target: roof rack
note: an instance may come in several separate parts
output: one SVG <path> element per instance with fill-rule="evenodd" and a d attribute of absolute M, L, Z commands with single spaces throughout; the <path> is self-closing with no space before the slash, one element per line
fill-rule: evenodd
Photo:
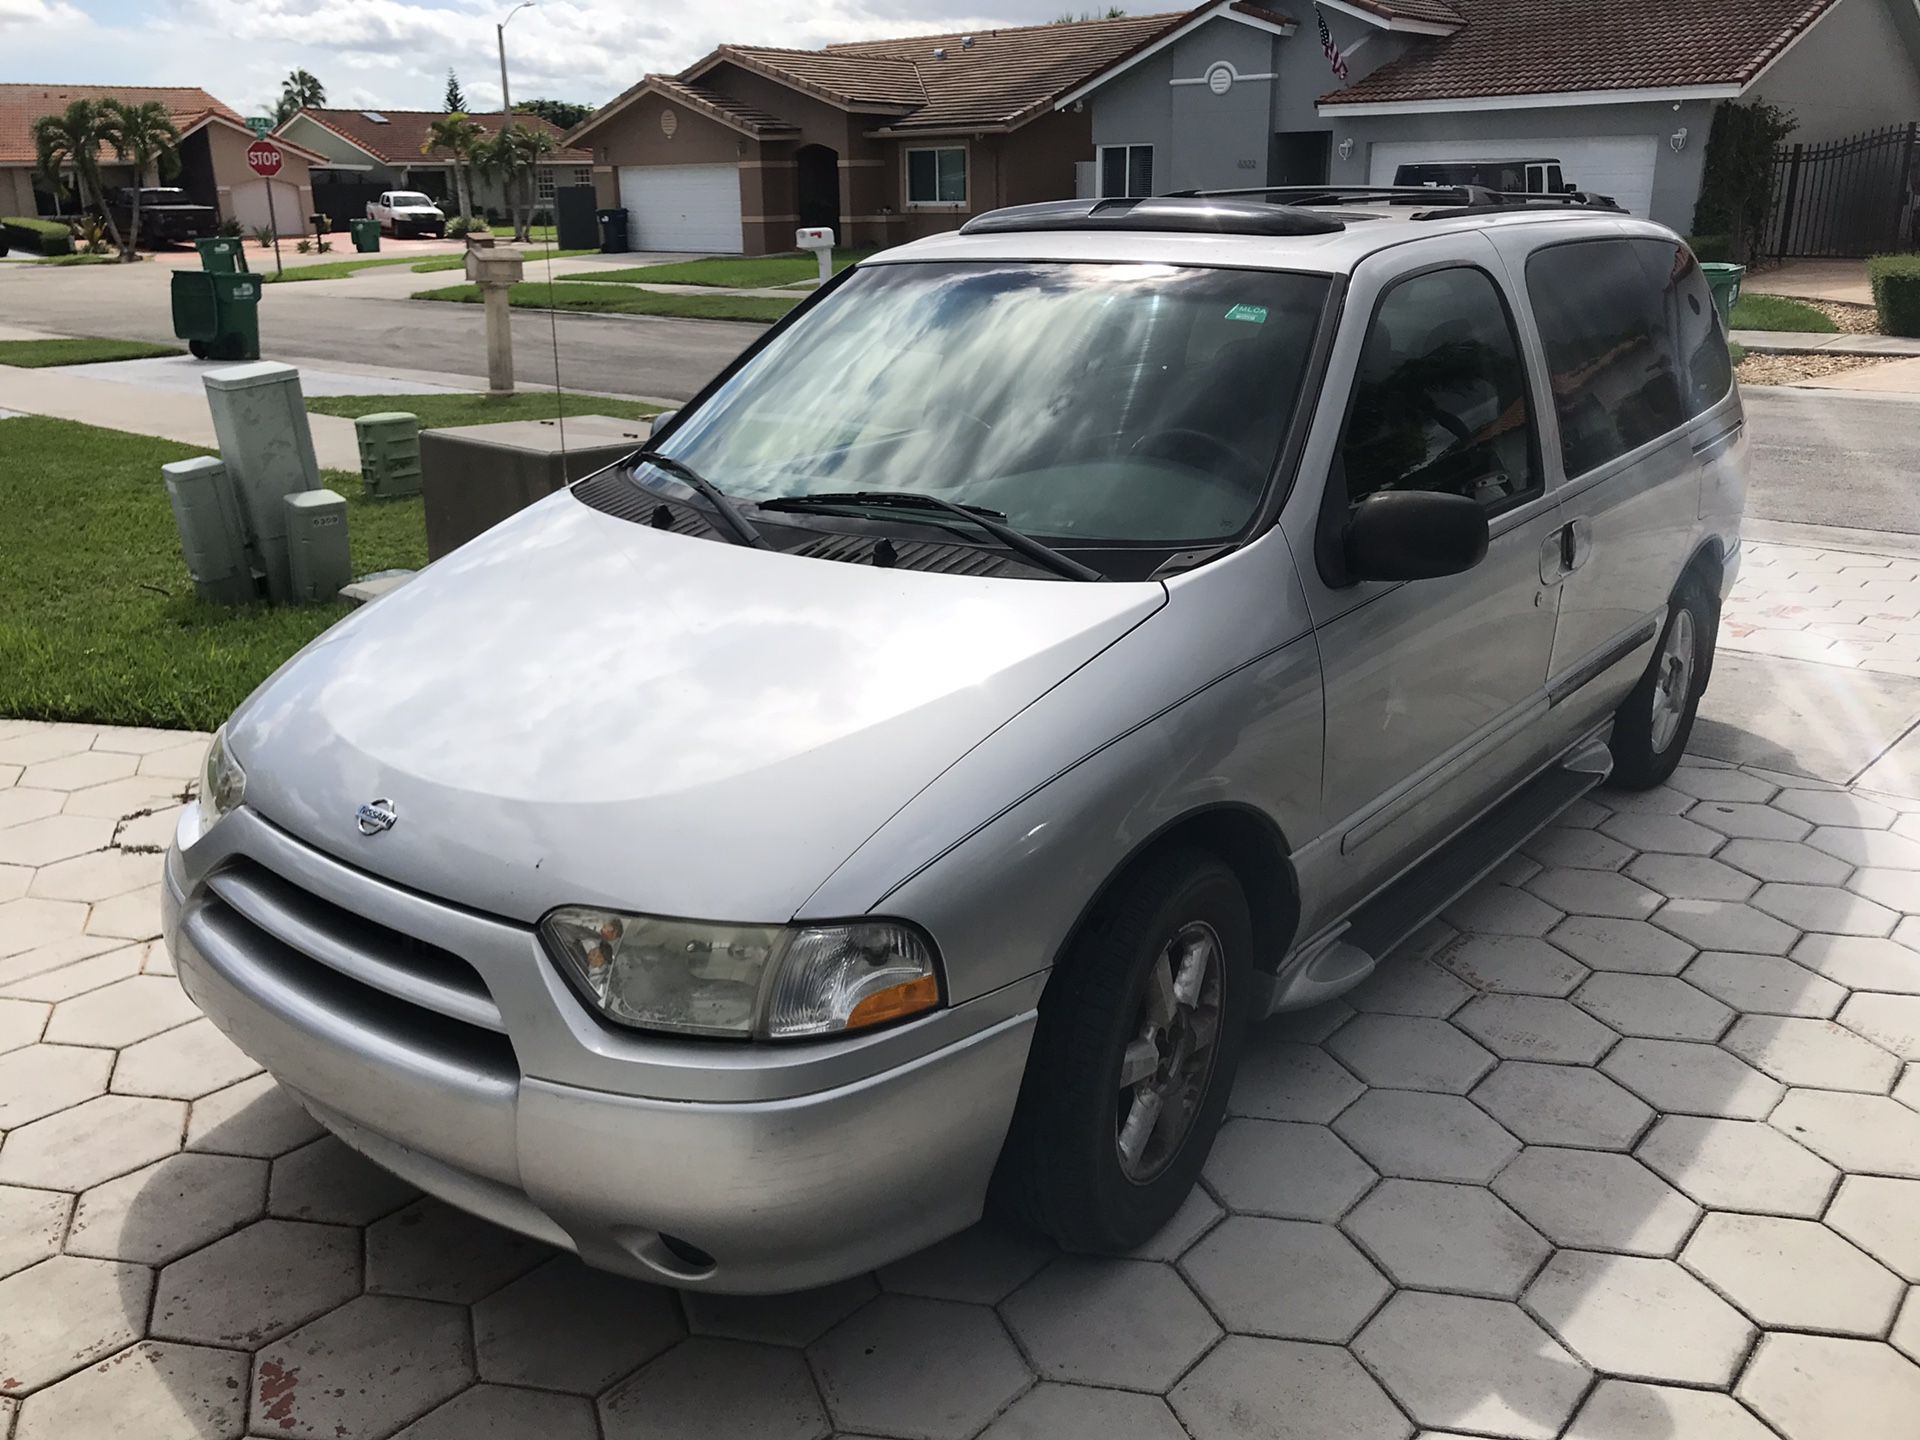
<path fill-rule="evenodd" d="M 1536 209 L 1572 208 L 1624 213 L 1613 197 L 1578 191 L 1554 192 L 1505 192 L 1471 184 L 1433 186 L 1278 186 L 1173 192 L 1168 198 L 1219 199 L 1269 197 L 1269 202 L 1291 207 L 1339 205 L 1354 202 L 1384 201 L 1404 205 L 1436 205 L 1442 207 L 1409 217 L 1418 221 Z"/>
<path fill-rule="evenodd" d="M 1285 237 L 1335 233 L 1347 228 L 1339 218 L 1288 205 L 1237 199 L 1237 193 L 1214 196 L 1193 195 L 1042 202 L 993 210 L 968 221 L 958 233 L 969 235 L 1059 230 L 1169 231 Z"/>

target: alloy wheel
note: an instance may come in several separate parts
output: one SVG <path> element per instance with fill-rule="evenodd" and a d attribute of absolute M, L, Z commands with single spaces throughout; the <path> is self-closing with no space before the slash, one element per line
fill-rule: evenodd
<path fill-rule="evenodd" d="M 1177 1154 L 1191 1129 L 1211 1076 L 1219 1031 L 1223 966 L 1222 944 L 1216 931 L 1202 920 L 1182 925 L 1156 957 L 1148 972 L 1134 1036 L 1122 1054 L 1117 1101 L 1115 1141 L 1120 1170 L 1131 1182 L 1144 1185 L 1160 1174 Z"/>

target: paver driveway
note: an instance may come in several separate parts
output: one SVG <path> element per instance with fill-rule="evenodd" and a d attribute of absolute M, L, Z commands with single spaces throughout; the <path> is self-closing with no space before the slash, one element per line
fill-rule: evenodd
<path fill-rule="evenodd" d="M 328 1138 L 183 1000 L 155 935 L 157 854 L 205 737 L 0 722 L 0 1437 L 192 1436 L 435 1437 L 906 1437 L 1405 1440 L 1417 1432 L 1588 1440 L 1894 1440 L 1920 1431 L 1920 799 L 1698 760 L 1658 791 L 1585 800 L 1347 999 L 1260 1027 L 1200 1196 L 1134 1260 L 1087 1261 L 987 1228 L 828 1291 L 767 1300 L 686 1296 L 603 1275 L 421 1197 Z M 1854 558 L 1763 551 L 1757 575 L 1819 572 L 1846 585 Z M 1888 622 L 1886 596 L 1860 612 Z"/>

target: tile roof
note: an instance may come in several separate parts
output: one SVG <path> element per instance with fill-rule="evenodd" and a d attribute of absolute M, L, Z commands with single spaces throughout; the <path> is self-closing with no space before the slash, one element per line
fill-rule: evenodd
<path fill-rule="evenodd" d="M 743 102 L 720 91 L 665 75 L 649 75 L 635 90 L 651 87 L 697 110 L 703 110 L 756 134 L 774 134 L 796 131 L 798 127 L 780 117 Z"/>
<path fill-rule="evenodd" d="M 375 110 L 308 108 L 299 113 L 383 161 L 395 165 L 419 165 L 433 163 L 423 150 L 432 123 L 446 118 L 446 111 Z M 515 123 L 546 131 L 559 143 L 567 133 L 542 117 L 529 114 L 515 114 Z M 589 164 L 591 157 L 587 150 L 562 147 L 547 156 L 547 163 Z M 500 113 L 474 113 L 468 117 L 482 128 L 488 137 L 497 135 L 503 122 Z M 372 119 L 371 115 L 384 116 L 385 123 Z"/>
<path fill-rule="evenodd" d="M 1458 25 L 1462 18 L 1459 6 L 1439 0 L 1349 0 L 1355 7 L 1387 19 L 1401 19 L 1416 20 L 1439 24 Z"/>
<path fill-rule="evenodd" d="M 241 122 L 242 116 L 199 87 L 159 87 L 25 83 L 0 83 L 0 165 L 33 164 L 37 158 L 31 134 L 33 122 L 43 115 L 64 111 L 71 101 L 113 99 L 136 105 L 156 101 L 166 106 L 176 126 L 183 131 L 210 112 Z M 111 160 L 111 151 L 103 151 L 102 159 Z"/>
<path fill-rule="evenodd" d="M 1417 42 L 1408 53 L 1355 84 L 1321 97 L 1324 106 L 1747 83 L 1787 44 L 1839 0 L 1451 0 L 1465 25 L 1453 35 Z M 1402 6 L 1417 0 L 1392 0 Z"/>

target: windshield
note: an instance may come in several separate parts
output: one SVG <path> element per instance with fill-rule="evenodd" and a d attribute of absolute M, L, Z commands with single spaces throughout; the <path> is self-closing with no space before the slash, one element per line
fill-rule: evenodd
<path fill-rule="evenodd" d="M 427 195 L 417 192 L 394 192 L 390 198 L 391 205 L 395 207 L 431 207 L 435 204 Z"/>
<path fill-rule="evenodd" d="M 1174 544 L 1223 540 L 1242 530 L 1254 516 L 1292 415 L 1330 281 L 1321 275 L 1116 264 L 902 264 L 862 269 L 758 354 L 666 438 L 660 447 L 739 499 L 757 501 L 827 492 L 902 490 L 992 509 L 1017 529 L 1066 544 L 1104 542 Z M 903 524 L 927 522 L 894 512 Z"/>

